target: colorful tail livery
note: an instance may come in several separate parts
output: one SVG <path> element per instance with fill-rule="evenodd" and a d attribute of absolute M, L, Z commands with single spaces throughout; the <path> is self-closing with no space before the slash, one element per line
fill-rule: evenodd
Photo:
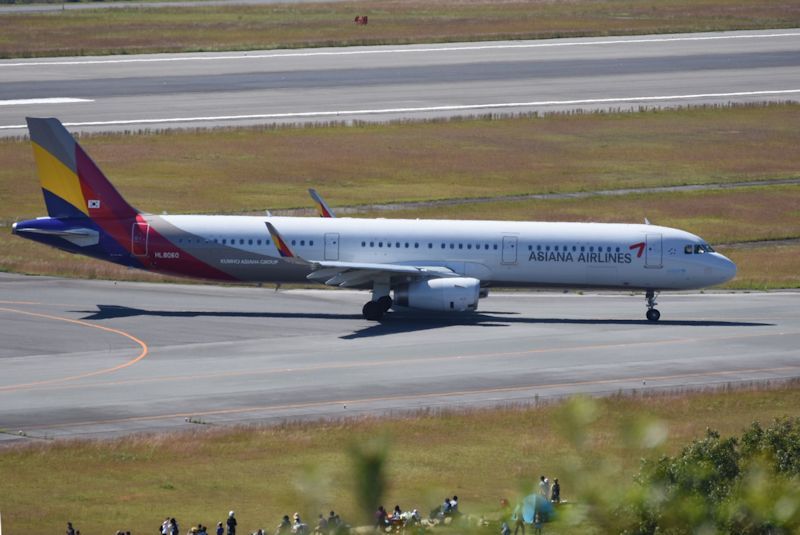
<path fill-rule="evenodd" d="M 133 262 L 125 245 L 129 242 L 130 222 L 137 218 L 138 212 L 124 200 L 82 148 L 56 118 L 28 118 L 27 121 L 45 203 L 49 217 L 14 224 L 14 233 L 38 241 L 64 249 L 143 268 L 140 262 Z"/>
<path fill-rule="evenodd" d="M 57 119 L 30 119 L 28 125 L 48 216 L 13 224 L 13 234 L 79 254 L 147 270 L 212 280 L 266 282 L 318 282 L 326 285 L 372 290 L 372 297 L 361 310 L 365 318 L 378 321 L 390 309 L 399 307 L 447 312 L 474 311 L 490 287 L 600 288 L 645 291 L 648 320 L 659 320 L 655 297 L 657 291 L 695 289 L 722 283 L 735 276 L 736 266 L 699 237 L 681 230 L 656 225 L 494 221 L 358 219 L 334 216 L 334 212 L 314 190 L 309 190 L 321 218 L 256 216 L 154 215 L 136 211 L 120 194 Z"/>
<path fill-rule="evenodd" d="M 49 215 L 54 218 L 131 219 L 137 215 L 137 211 L 126 202 L 82 148 L 56 118 L 28 118 L 27 122 L 46 205 Z"/>

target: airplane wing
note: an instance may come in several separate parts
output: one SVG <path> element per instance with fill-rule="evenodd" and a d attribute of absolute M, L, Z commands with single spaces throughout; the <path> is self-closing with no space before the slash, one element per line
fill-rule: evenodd
<path fill-rule="evenodd" d="M 458 277 L 463 276 L 444 266 L 431 266 L 377 263 L 346 262 L 340 261 L 310 261 L 296 255 L 289 247 L 276 228 L 269 221 L 266 225 L 279 253 L 285 261 L 306 265 L 312 270 L 307 279 L 325 284 L 346 287 L 358 287 L 377 279 L 389 279 L 393 277 L 402 276 L 408 278 L 431 278 Z"/>
<path fill-rule="evenodd" d="M 324 284 L 345 287 L 358 287 L 376 279 L 390 279 L 397 276 L 414 279 L 419 278 L 432 278 L 457 277 L 461 275 L 445 267 L 437 266 L 425 266 L 373 263 L 362 263 L 323 261 L 311 261 L 310 264 L 312 271 L 307 278 Z"/>

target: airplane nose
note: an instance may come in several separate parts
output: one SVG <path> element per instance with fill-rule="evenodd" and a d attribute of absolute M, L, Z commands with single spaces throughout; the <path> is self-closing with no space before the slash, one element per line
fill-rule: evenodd
<path fill-rule="evenodd" d="M 718 266 L 715 266 L 715 270 L 719 275 L 719 281 L 715 284 L 721 284 L 734 278 L 737 272 L 737 267 L 735 263 L 723 255 L 717 253 L 719 256 Z"/>

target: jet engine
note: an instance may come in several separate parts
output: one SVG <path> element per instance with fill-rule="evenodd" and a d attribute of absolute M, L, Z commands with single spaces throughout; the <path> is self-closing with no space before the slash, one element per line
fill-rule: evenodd
<path fill-rule="evenodd" d="M 448 311 L 459 312 L 476 310 L 481 289 L 479 280 L 474 278 L 461 277 L 457 278 L 438 278 L 423 280 L 418 280 L 395 288 L 393 304 L 405 307 L 436 311 Z"/>

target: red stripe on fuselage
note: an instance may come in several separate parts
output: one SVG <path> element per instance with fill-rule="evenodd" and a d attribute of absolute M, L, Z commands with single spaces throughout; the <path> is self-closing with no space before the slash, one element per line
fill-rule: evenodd
<path fill-rule="evenodd" d="M 137 257 L 148 270 L 169 274 L 210 280 L 237 281 L 235 277 L 213 267 L 195 257 L 173 243 L 150 226 L 148 234 L 147 255 Z M 148 221 L 139 214 L 136 219 L 139 224 L 144 225 Z"/>

